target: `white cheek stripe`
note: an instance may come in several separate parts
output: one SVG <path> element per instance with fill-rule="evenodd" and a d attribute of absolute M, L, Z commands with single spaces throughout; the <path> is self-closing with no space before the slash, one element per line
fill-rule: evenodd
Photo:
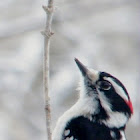
<path fill-rule="evenodd" d="M 121 87 L 111 78 L 109 77 L 105 78 L 107 77 L 103 78 L 108 81 L 112 84 L 116 91 L 118 95 L 119 95 L 126 101 L 130 100 L 128 98 L 128 97 L 125 92 L 122 88 L 123 87 Z"/>
<path fill-rule="evenodd" d="M 126 124 L 128 120 L 127 116 L 123 113 L 117 112 L 113 112 L 111 108 L 112 108 L 112 107 L 109 101 L 103 93 L 104 92 L 99 92 L 98 90 L 99 96 L 99 97 L 101 104 L 107 112 L 107 113 L 109 117 L 110 118 L 102 122 L 107 126 L 112 128 L 115 127 L 116 127 L 118 128 L 125 125 Z"/>
<path fill-rule="evenodd" d="M 127 123 L 128 119 L 125 114 L 117 112 L 109 112 L 108 115 L 109 115 L 109 119 L 107 121 L 103 121 L 104 124 L 111 128 L 116 127 L 118 128 L 123 126 Z"/>

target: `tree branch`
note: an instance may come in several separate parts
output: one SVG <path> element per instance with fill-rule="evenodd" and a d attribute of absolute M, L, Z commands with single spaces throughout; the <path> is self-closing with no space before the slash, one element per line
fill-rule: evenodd
<path fill-rule="evenodd" d="M 53 4 L 53 0 L 48 0 L 48 4 L 47 6 L 43 6 L 44 11 L 45 10 L 47 18 L 46 20 L 46 24 L 45 29 L 46 30 L 42 31 L 42 33 L 44 36 L 44 66 L 43 71 L 44 83 L 44 87 L 45 101 L 45 105 L 46 119 L 46 123 L 48 138 L 48 140 L 51 140 L 51 110 L 50 106 L 49 89 L 49 58 L 50 42 L 50 37 L 54 34 L 51 29 L 52 21 L 53 14 L 54 10 Z"/>

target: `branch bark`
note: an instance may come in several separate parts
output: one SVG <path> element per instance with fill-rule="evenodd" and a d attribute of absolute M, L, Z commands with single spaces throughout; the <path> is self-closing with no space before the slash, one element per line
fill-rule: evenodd
<path fill-rule="evenodd" d="M 44 11 L 45 9 L 47 20 L 46 18 L 46 23 L 45 30 L 41 32 L 44 36 L 44 66 L 43 70 L 44 86 L 45 102 L 45 106 L 46 120 L 46 124 L 47 132 L 48 140 L 51 140 L 51 109 L 50 105 L 49 90 L 49 60 L 50 44 L 50 38 L 54 33 L 52 31 L 51 27 L 52 23 L 52 19 L 54 10 L 53 4 L 53 0 L 48 0 L 48 4 L 47 6 L 43 6 Z"/>

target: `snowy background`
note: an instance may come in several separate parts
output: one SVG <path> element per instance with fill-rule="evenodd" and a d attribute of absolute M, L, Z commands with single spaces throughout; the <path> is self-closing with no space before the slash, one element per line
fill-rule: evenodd
<path fill-rule="evenodd" d="M 138 0 L 119 0 L 115 1 L 109 0 L 77 0 L 55 0 L 56 11 L 54 16 L 53 27 L 55 34 L 52 38 L 50 54 L 50 84 L 52 111 L 52 127 L 53 129 L 59 116 L 66 110 L 75 103 L 78 97 L 78 92 L 75 90 L 77 87 L 79 79 L 79 72 L 74 61 L 74 57 L 78 58 L 87 65 L 97 70 L 109 72 L 119 78 L 126 86 L 128 90 L 134 106 L 134 114 L 127 128 L 127 134 L 128 140 L 139 140 L 140 136 L 140 98 L 139 94 L 140 88 L 140 61 L 140 31 L 139 26 L 140 6 Z M 0 2 L 0 140 L 46 140 L 46 134 L 44 106 L 43 81 L 42 73 L 43 61 L 43 36 L 39 33 L 44 27 L 46 15 L 42 9 L 42 5 L 48 2 L 41 0 L 5 0 Z"/>

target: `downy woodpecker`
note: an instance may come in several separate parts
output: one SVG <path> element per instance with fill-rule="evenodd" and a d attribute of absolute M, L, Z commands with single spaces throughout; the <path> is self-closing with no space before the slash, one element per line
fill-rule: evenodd
<path fill-rule="evenodd" d="M 80 92 L 80 97 L 75 105 L 74 105 L 60 117 L 57 123 L 52 136 L 52 140 L 126 140 L 125 134 L 125 130 L 126 124 L 131 116 L 133 112 L 133 109 L 131 101 L 127 91 L 123 84 L 116 78 L 110 74 L 105 72 L 96 71 L 92 69 L 90 69 L 85 66 L 77 59 L 75 59 L 75 61 L 81 71 L 82 77 Z"/>

